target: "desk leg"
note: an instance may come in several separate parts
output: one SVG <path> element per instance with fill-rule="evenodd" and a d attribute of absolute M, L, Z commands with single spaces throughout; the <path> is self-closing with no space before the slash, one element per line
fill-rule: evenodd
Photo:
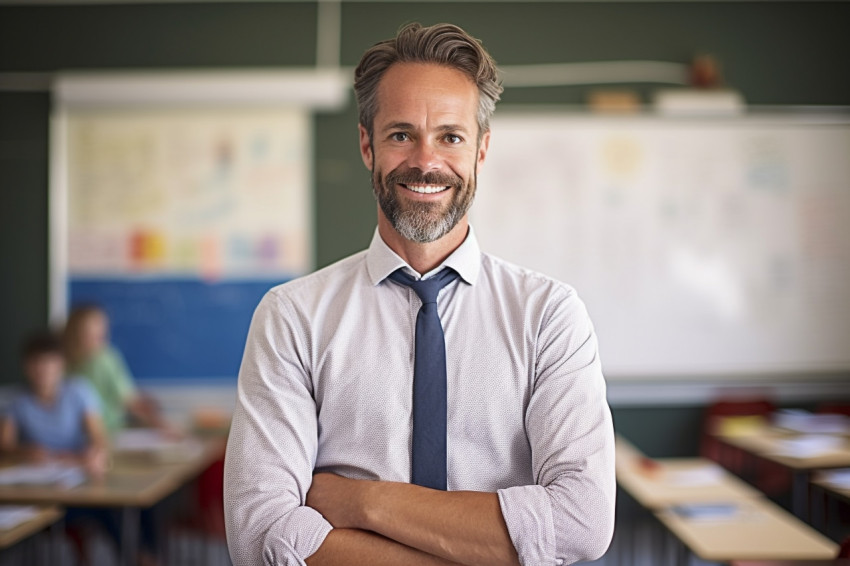
<path fill-rule="evenodd" d="M 138 554 L 140 523 L 140 512 L 139 508 L 133 507 L 122 507 L 121 526 L 122 530 L 121 553 L 121 564 L 124 566 L 135 566 L 135 562 Z"/>
<path fill-rule="evenodd" d="M 805 522 L 808 522 L 809 508 L 808 496 L 809 480 L 809 473 L 805 470 L 794 470 L 792 473 L 792 508 L 794 515 Z"/>
<path fill-rule="evenodd" d="M 834 540 L 839 541 L 847 535 L 841 531 L 840 508 L 839 500 L 835 497 L 829 496 L 826 501 L 827 509 L 825 513 L 826 521 L 826 535 Z M 839 530 L 835 530 L 837 526 Z"/>
<path fill-rule="evenodd" d="M 48 553 L 48 564 L 65 564 L 62 553 L 62 544 L 64 539 L 63 535 L 65 531 L 65 521 L 64 516 L 51 525 L 48 530 L 50 542 L 50 549 Z"/>
<path fill-rule="evenodd" d="M 676 559 L 676 564 L 679 566 L 690 566 L 691 558 L 691 554 L 689 549 L 685 543 L 675 538 L 678 543 L 678 551 Z"/>
<path fill-rule="evenodd" d="M 827 496 L 826 492 L 820 489 L 816 489 L 814 485 L 810 486 L 811 503 L 810 501 L 811 509 L 811 526 L 825 534 L 828 532 L 828 520 L 826 516 L 824 501 Z"/>

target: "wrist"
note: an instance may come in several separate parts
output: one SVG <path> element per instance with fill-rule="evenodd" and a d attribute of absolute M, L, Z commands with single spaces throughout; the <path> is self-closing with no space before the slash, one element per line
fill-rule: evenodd
<path fill-rule="evenodd" d="M 356 517 L 357 527 L 363 530 L 374 531 L 379 521 L 380 504 L 378 500 L 381 492 L 377 485 L 383 482 L 375 481 L 366 480 L 358 482 L 357 504 L 358 516 Z"/>

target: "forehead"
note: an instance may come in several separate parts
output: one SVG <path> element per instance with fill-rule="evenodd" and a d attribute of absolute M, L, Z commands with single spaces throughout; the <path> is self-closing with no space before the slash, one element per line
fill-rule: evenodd
<path fill-rule="evenodd" d="M 38 364 L 50 362 L 63 361 L 63 357 L 61 353 L 52 351 L 43 351 L 34 353 L 25 358 L 25 362 L 30 363 Z"/>
<path fill-rule="evenodd" d="M 404 122 L 418 125 L 423 122 L 456 123 L 469 125 L 477 123 L 478 89 L 474 82 L 461 71 L 447 66 L 428 63 L 395 63 L 386 71 L 379 84 L 377 95 L 378 107 L 374 125 L 380 129 L 381 124 L 396 122 Z"/>

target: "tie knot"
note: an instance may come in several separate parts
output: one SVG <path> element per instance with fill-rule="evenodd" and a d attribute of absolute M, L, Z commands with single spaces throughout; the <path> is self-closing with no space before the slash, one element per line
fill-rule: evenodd
<path fill-rule="evenodd" d="M 410 287 L 414 290 L 424 305 L 430 303 L 436 303 L 437 297 L 441 289 L 453 281 L 458 277 L 458 273 L 449 268 L 445 268 L 433 276 L 424 280 L 417 280 L 410 276 L 401 269 L 398 269 L 389 276 L 390 279 L 402 285 Z"/>

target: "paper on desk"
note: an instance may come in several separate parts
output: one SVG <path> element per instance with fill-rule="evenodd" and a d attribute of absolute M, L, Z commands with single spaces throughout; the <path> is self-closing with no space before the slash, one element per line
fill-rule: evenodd
<path fill-rule="evenodd" d="M 829 435 L 803 435 L 793 438 L 782 439 L 777 442 L 777 448 L 775 453 L 779 455 L 801 458 L 807 458 L 814 457 L 829 453 L 840 447 L 844 440 L 842 437 Z"/>
<path fill-rule="evenodd" d="M 733 503 L 694 503 L 690 504 L 683 504 L 677 505 L 672 508 L 673 512 L 688 520 L 707 521 L 726 520 L 736 518 L 739 512 L 738 506 Z"/>
<path fill-rule="evenodd" d="M 118 433 L 113 439 L 112 443 L 113 449 L 117 452 L 133 454 L 151 455 L 159 461 L 179 461 L 193 458 L 203 450 L 203 446 L 195 438 L 175 438 L 155 429 L 128 429 Z"/>
<path fill-rule="evenodd" d="M 850 419 L 844 415 L 836 414 L 815 414 L 799 409 L 783 409 L 774 413 L 773 418 L 774 424 L 778 427 L 805 434 L 844 434 L 850 431 Z"/>
<path fill-rule="evenodd" d="M 822 476 L 825 482 L 836 487 L 844 489 L 850 489 L 850 468 L 843 468 L 845 469 L 840 469 L 825 471 Z"/>
<path fill-rule="evenodd" d="M 0 470 L 0 485 L 58 485 L 64 488 L 71 488 L 81 484 L 87 479 L 83 470 L 78 466 L 54 462 L 44 464 L 32 465 L 22 465 L 14 466 Z"/>
<path fill-rule="evenodd" d="M 174 440 L 167 437 L 159 431 L 155 429 L 141 429 L 129 429 L 123 430 L 116 434 L 113 440 L 113 449 L 121 451 L 151 451 L 175 445 Z"/>
<path fill-rule="evenodd" d="M 0 529 L 6 530 L 10 529 L 35 517 L 38 513 L 38 508 L 33 506 L 0 505 Z"/>
<path fill-rule="evenodd" d="M 713 485 L 720 482 L 724 474 L 723 470 L 718 466 L 711 464 L 707 465 L 683 470 L 671 470 L 666 472 L 665 479 L 670 483 L 677 486 L 700 486 Z"/>

